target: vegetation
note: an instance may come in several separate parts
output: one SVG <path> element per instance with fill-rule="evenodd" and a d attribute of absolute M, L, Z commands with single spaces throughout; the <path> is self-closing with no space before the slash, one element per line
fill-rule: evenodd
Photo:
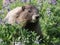
<path fill-rule="evenodd" d="M 60 45 L 60 0 L 58 0 L 54 2 L 50 2 L 48 0 L 42 0 L 42 2 L 40 3 L 37 2 L 37 0 L 36 0 L 35 1 L 33 0 L 33 1 L 31 1 L 31 4 L 33 4 L 36 5 L 39 8 L 40 11 L 39 11 L 39 13 L 41 17 L 40 17 L 40 20 L 39 21 L 40 21 L 40 26 L 41 26 L 41 29 L 44 36 L 43 38 L 44 38 L 43 43 L 39 44 L 37 42 L 34 41 L 38 40 L 39 36 L 36 36 L 36 33 L 31 31 L 31 32 L 28 32 L 29 31 L 21 28 L 21 26 L 17 25 L 12 26 L 12 25 L 9 24 L 3 24 L 3 25 L 0 25 L 0 38 L 3 39 L 3 41 L 1 45 L 9 45 L 11 42 L 16 41 L 18 42 L 18 41 L 21 41 L 21 42 L 26 45 Z M 25 5 L 26 3 L 21 3 L 19 1 L 16 1 L 15 3 L 10 4 L 10 7 L 12 9 L 18 6 L 22 6 L 22 5 Z M 1 14 L 1 17 L 5 17 L 6 14 L 6 11 L 4 12 L 4 16 L 2 16 L 2 14 Z M 1 10 L 2 8 L 0 8 Z M 16 27 L 16 26 L 18 26 Z M 0 1 L 1 2 L 1 1 Z M 1 4 L 0 4 L 1 5 Z M 0 7 L 1 7 L 1 6 Z M 17 33 L 18 32 L 18 33 Z"/>

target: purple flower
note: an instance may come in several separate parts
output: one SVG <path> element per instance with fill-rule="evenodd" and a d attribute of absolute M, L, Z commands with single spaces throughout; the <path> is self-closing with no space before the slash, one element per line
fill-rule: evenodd
<path fill-rule="evenodd" d="M 4 2 L 3 0 L 3 8 L 4 8 L 10 4 L 10 1 L 9 0 L 5 0 Z"/>
<path fill-rule="evenodd" d="M 55 5 L 56 4 L 56 0 L 48 0 L 48 3 L 54 4 Z"/>
<path fill-rule="evenodd" d="M 19 0 L 22 2 L 26 3 L 27 2 L 31 2 L 31 0 Z"/>
<path fill-rule="evenodd" d="M 52 0 L 52 4 L 56 4 L 56 0 Z"/>
<path fill-rule="evenodd" d="M 6 0 L 6 3 L 10 3 L 10 1 L 8 0 Z"/>

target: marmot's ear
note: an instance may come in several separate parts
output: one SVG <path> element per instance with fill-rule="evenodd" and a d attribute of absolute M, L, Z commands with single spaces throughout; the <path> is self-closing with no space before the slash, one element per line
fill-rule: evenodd
<path fill-rule="evenodd" d="M 22 10 L 24 11 L 25 10 L 25 6 L 22 6 Z"/>

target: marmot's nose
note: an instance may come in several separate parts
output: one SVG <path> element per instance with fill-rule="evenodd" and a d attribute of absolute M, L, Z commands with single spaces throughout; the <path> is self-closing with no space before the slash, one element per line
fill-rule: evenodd
<path fill-rule="evenodd" d="M 39 19 L 39 16 L 36 16 L 36 19 Z"/>

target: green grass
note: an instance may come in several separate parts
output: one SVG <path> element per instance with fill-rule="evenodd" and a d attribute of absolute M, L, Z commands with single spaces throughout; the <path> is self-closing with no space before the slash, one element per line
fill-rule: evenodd
<path fill-rule="evenodd" d="M 44 41 L 46 41 L 40 45 L 60 45 L 60 1 L 59 0 L 57 0 L 57 4 L 55 5 L 50 4 L 45 1 L 44 1 L 42 7 L 39 13 L 40 13 L 41 16 L 39 20 L 40 21 L 41 29 L 44 36 Z M 21 31 L 22 29 L 19 26 L 17 27 L 16 26 L 10 26 L 10 25 L 2 25 L 2 26 L 0 25 L 0 31 L 1 33 L 0 33 L 0 37 L 5 40 L 6 42 L 13 41 L 13 39 L 15 39 L 15 37 L 11 36 L 16 33 L 16 30 L 17 28 L 20 29 L 17 31 L 21 33 L 21 35 L 18 36 L 16 35 L 16 41 L 18 41 L 20 37 L 21 39 L 20 41 L 22 41 L 24 43 L 24 41 L 26 41 L 25 43 L 27 45 L 29 44 L 31 45 L 33 43 L 33 45 L 38 45 L 38 44 L 33 43 L 34 41 L 31 40 L 35 40 L 37 36 L 35 35 L 35 36 L 34 35 L 35 33 L 34 32 L 31 32 L 32 34 L 29 33 L 29 32 L 26 31 L 25 29 L 23 31 Z M 17 6 L 22 6 L 22 5 L 25 5 L 26 3 L 20 3 L 18 0 L 16 3 L 13 3 L 10 6 L 11 9 L 14 9 L 15 7 L 17 7 Z M 48 8 L 52 9 L 50 10 L 51 11 L 51 14 L 50 15 L 46 13 L 46 10 Z M 4 18 L 6 16 L 7 13 L 6 10 L 4 10 L 4 15 L 1 15 L 0 17 Z M 32 2 L 31 2 L 32 4 L 36 5 L 37 2 L 36 2 L 37 0 L 32 0 Z M 2 5 L 2 1 L 0 0 L 0 9 L 2 9 L 2 6 L 1 5 Z M 30 40 L 29 36 L 32 36 Z M 8 28 L 10 29 L 8 30 Z M 5 30 L 7 30 L 7 32 Z M 29 41 L 29 43 L 27 41 Z M 3 31 L 1 32 L 1 31 Z M 8 32 L 8 31 L 10 31 Z M 4 32 L 2 33 L 2 32 Z M 7 34 L 5 35 L 5 34 Z M 6 36 L 6 35 L 8 35 Z M 2 36 L 4 36 L 2 37 Z M 25 40 L 25 39 L 27 39 Z M 28 3 L 27 3 L 28 4 Z M 5 33 L 6 32 L 6 33 Z M 28 39 L 27 38 L 28 38 Z M 2 44 L 1 45 L 2 45 Z"/>

